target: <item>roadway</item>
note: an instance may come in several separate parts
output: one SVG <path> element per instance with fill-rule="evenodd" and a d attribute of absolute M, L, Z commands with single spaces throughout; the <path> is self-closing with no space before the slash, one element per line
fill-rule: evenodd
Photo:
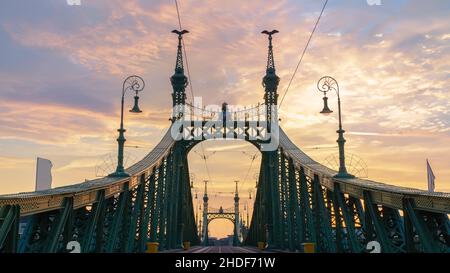
<path fill-rule="evenodd" d="M 238 247 L 232 246 L 222 245 L 220 246 L 206 246 L 208 247 L 200 246 L 194 246 L 192 247 L 188 250 L 179 249 L 166 251 L 162 251 L 162 252 L 179 253 L 272 253 L 277 251 L 267 251 L 269 250 L 262 251 L 255 247 L 237 246 Z"/>

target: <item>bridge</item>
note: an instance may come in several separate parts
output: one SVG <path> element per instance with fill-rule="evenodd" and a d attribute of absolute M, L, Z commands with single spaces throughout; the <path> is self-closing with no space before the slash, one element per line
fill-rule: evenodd
<path fill-rule="evenodd" d="M 175 72 L 171 78 L 173 106 L 170 128 L 160 141 L 142 160 L 122 171 L 120 175 L 112 175 L 93 180 L 48 190 L 4 195 L 0 196 L 0 252 L 66 252 L 67 242 L 78 241 L 82 253 L 101 252 L 145 252 L 147 243 L 157 243 L 160 251 L 180 251 L 187 241 L 198 250 L 207 242 L 206 228 L 201 232 L 195 221 L 187 153 L 196 145 L 208 139 L 232 138 L 250 142 L 261 151 L 262 156 L 253 213 L 248 231 L 242 239 L 235 238 L 235 246 L 248 250 L 262 244 L 267 251 L 274 250 L 294 252 L 303 252 L 306 243 L 314 244 L 316 252 L 364 252 L 369 241 L 378 241 L 382 252 L 450 252 L 450 246 L 450 193 L 433 193 L 416 189 L 396 186 L 350 176 L 345 176 L 315 161 L 294 144 L 279 125 L 276 110 L 278 99 L 277 89 L 279 81 L 276 71 L 273 53 L 272 36 L 276 32 L 266 32 L 269 38 L 266 74 L 263 78 L 264 102 L 254 109 L 231 111 L 226 103 L 217 111 L 200 108 L 186 102 L 186 88 L 189 82 L 184 72 L 182 43 L 183 35 L 188 31 L 178 32 L 178 43 Z M 27 222 L 25 230 L 19 235 L 19 224 L 22 220 Z M 206 206 L 204 217 L 204 228 L 210 220 Z M 235 234 L 238 224 L 234 214 Z"/>

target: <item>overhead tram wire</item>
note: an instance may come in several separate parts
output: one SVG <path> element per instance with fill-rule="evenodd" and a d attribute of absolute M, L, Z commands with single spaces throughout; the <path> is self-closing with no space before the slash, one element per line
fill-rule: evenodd
<path fill-rule="evenodd" d="M 255 159 L 257 158 L 257 154 L 255 154 L 252 156 L 252 160 L 245 176 L 242 184 L 238 190 L 238 194 L 240 195 L 240 193 L 243 187 L 247 180 L 247 178 L 252 167 Z M 244 152 L 243 152 L 244 154 L 246 153 Z"/>
<path fill-rule="evenodd" d="M 182 38 L 183 51 L 185 58 L 184 57 L 185 60 L 188 77 L 190 81 L 189 88 L 191 93 L 192 99 L 192 104 L 194 100 L 194 95 L 191 78 L 190 72 L 188 59 L 186 51 L 186 47 L 184 43 L 184 41 Z M 208 178 L 211 183 L 211 178 L 209 169 L 207 164 L 203 143 L 200 143 L 200 148 L 201 146 L 203 156 Z M 179 26 L 180 31 L 182 31 L 181 17 L 180 14 L 178 2 L 177 0 L 174 0 L 177 13 L 178 20 Z"/>
<path fill-rule="evenodd" d="M 320 20 L 327 4 L 328 2 L 328 0 L 326 0 L 321 11 L 308 40 L 306 44 L 299 60 L 292 76 L 285 91 L 278 107 L 278 109 L 280 109 L 285 97 L 288 92 L 294 78 L 302 61 L 307 49 L 308 49 L 310 42 L 314 34 Z"/>
<path fill-rule="evenodd" d="M 191 79 L 189 66 L 188 59 L 186 51 L 186 48 L 184 43 L 184 39 L 182 39 L 183 51 L 185 59 L 187 72 L 189 80 Z M 178 1 L 176 0 L 174 0 L 175 2 L 179 26 L 180 31 L 182 31 L 181 17 L 180 14 L 179 10 Z M 190 92 L 192 97 L 192 103 L 194 100 L 194 95 L 193 91 L 192 82 L 190 82 L 189 85 Z"/>

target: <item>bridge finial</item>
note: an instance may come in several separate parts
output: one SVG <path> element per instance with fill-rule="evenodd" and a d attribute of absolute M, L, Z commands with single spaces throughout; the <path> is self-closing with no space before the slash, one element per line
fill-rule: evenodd
<path fill-rule="evenodd" d="M 184 34 L 189 33 L 189 31 L 185 30 L 180 30 L 182 31 L 177 30 L 173 30 L 172 33 L 174 33 L 178 35 L 178 46 L 176 62 L 175 68 L 175 72 L 181 73 L 184 72 L 183 58 L 182 51 L 182 39 Z"/>
<path fill-rule="evenodd" d="M 181 118 L 184 112 L 184 107 L 186 98 L 185 89 L 188 84 L 188 79 L 184 73 L 182 40 L 184 34 L 189 33 L 187 30 L 173 30 L 172 33 L 178 34 L 178 45 L 176 61 L 175 68 L 175 72 L 171 78 L 170 78 L 173 90 L 172 96 L 173 104 L 173 109 L 174 109 L 171 120 L 173 122 L 178 119 Z"/>
<path fill-rule="evenodd" d="M 274 71 L 275 70 L 275 66 L 273 54 L 272 38 L 272 34 L 273 35 L 279 32 L 278 30 L 274 30 L 270 31 L 265 30 L 260 33 L 268 35 L 269 44 L 268 49 L 267 69 L 268 71 L 269 69 Z"/>

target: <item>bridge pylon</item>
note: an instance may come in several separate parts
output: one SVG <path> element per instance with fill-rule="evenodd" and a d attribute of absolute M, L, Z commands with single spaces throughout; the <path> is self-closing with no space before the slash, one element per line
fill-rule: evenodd
<path fill-rule="evenodd" d="M 233 242 L 233 246 L 237 246 L 240 244 L 239 239 L 239 231 L 240 227 L 239 222 L 239 203 L 238 186 L 238 182 L 240 181 L 235 181 L 236 185 L 236 187 L 234 199 L 234 225 Z"/>
<path fill-rule="evenodd" d="M 208 202 L 209 198 L 207 194 L 207 186 L 208 180 L 204 180 L 205 187 L 204 188 L 203 207 L 203 221 L 202 240 L 202 244 L 203 246 L 207 246 L 209 244 L 208 239 Z"/>

